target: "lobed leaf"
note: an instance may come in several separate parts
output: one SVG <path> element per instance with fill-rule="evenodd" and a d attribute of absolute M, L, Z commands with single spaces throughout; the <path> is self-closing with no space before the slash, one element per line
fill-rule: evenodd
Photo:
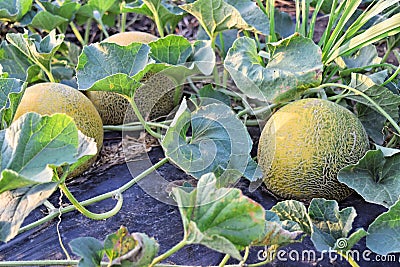
<path fill-rule="evenodd" d="M 80 56 L 76 69 L 78 86 L 80 90 L 95 90 L 114 91 L 129 95 L 129 90 L 138 88 L 140 84 L 130 77 L 136 74 L 145 67 L 148 62 L 148 56 L 150 49 L 147 44 L 133 43 L 127 46 L 122 46 L 112 43 L 105 43 L 92 44 L 84 47 Z"/>
<path fill-rule="evenodd" d="M 278 203 L 271 208 L 271 212 L 273 212 L 279 216 L 281 222 L 295 222 L 298 226 L 301 231 L 311 236 L 312 228 L 312 223 L 306 208 L 302 202 L 294 200 L 287 200 Z"/>
<path fill-rule="evenodd" d="M 388 207 L 392 206 L 398 199 L 400 195 L 400 154 L 396 153 L 389 156 L 385 156 L 384 152 L 380 149 L 368 151 L 358 163 L 347 166 L 338 172 L 338 180 L 353 189 L 365 199 L 366 201 Z"/>
<path fill-rule="evenodd" d="M 215 56 L 210 46 L 209 42 L 197 41 L 191 44 L 185 38 L 178 36 L 173 35 L 159 39 L 149 44 L 133 43 L 127 46 L 121 46 L 114 43 L 102 42 L 83 47 L 76 70 L 79 90 L 84 90 L 111 91 L 121 93 L 131 98 L 136 89 L 141 86 L 142 79 L 147 73 L 154 74 L 162 71 L 166 75 L 175 79 L 177 83 L 183 82 L 187 76 L 199 73 L 210 74 L 215 64 Z"/>
<path fill-rule="evenodd" d="M 184 171 L 198 179 L 204 174 L 212 172 L 218 177 L 218 181 L 220 185 L 225 185 L 236 182 L 242 175 L 250 175 L 245 177 L 251 181 L 261 179 L 262 175 L 259 167 L 251 164 L 252 160 L 249 154 L 251 150 L 252 143 L 246 128 L 240 120 L 235 115 L 229 106 L 221 103 L 212 103 L 205 106 L 201 106 L 191 113 L 187 108 L 186 100 L 183 100 L 179 109 L 171 125 L 162 140 L 162 146 L 167 157 L 176 164 Z M 192 130 L 190 140 L 185 139 L 189 126 Z"/>
<path fill-rule="evenodd" d="M 0 63 L 3 68 L 3 71 L 7 73 L 9 78 L 15 78 L 24 81 L 28 81 L 29 79 L 28 74 L 29 68 L 33 66 L 33 63 L 16 47 L 10 44 L 5 41 L 3 41 L 0 46 Z"/>
<path fill-rule="evenodd" d="M 116 258 L 112 262 L 113 265 L 118 265 L 136 267 L 141 267 L 148 266 L 153 260 L 157 254 L 159 249 L 159 246 L 155 239 L 149 237 L 145 234 L 141 233 L 133 233 L 128 237 L 136 242 L 135 246 L 132 246 L 130 250 Z"/>
<path fill-rule="evenodd" d="M 277 214 L 271 211 L 266 210 L 266 221 L 264 233 L 262 239 L 257 241 L 252 244 L 254 246 L 275 246 L 275 248 L 287 245 L 293 243 L 300 242 L 303 238 L 299 238 L 305 233 L 302 231 L 297 223 L 288 223 L 288 221 L 282 222 Z"/>
<path fill-rule="evenodd" d="M 233 28 L 252 31 L 259 33 L 268 34 L 269 30 L 268 18 L 265 15 L 257 6 L 255 2 L 247 0 L 243 1 L 229 1 L 229 3 L 223 0 L 198 0 L 193 3 L 179 6 L 192 15 L 196 17 L 203 28 L 207 33 L 209 37 L 213 40 L 219 32 Z"/>
<path fill-rule="evenodd" d="M 345 240 L 348 236 L 349 233 L 352 228 L 352 224 L 356 216 L 356 212 L 354 208 L 350 207 L 340 210 L 336 201 L 332 200 L 327 200 L 319 198 L 314 198 L 311 202 L 308 210 L 310 218 L 312 222 L 312 227 L 311 240 L 318 251 L 328 250 L 331 248 L 336 248 L 345 251 L 351 249 L 350 244 Z M 361 231 L 351 238 L 352 244 L 354 244 L 365 235 Z"/>
<path fill-rule="evenodd" d="M 192 53 L 192 46 L 188 40 L 184 37 L 178 36 L 169 35 L 169 36 L 160 39 L 156 41 L 149 44 L 151 51 L 151 57 L 158 63 L 165 63 L 173 65 L 184 64 Z"/>
<path fill-rule="evenodd" d="M 400 252 L 400 222 L 399 218 L 400 210 L 400 200 L 397 200 L 389 209 L 387 212 L 383 213 L 376 218 L 370 225 L 368 229 L 368 235 L 366 238 L 366 244 L 369 249 L 376 253 L 384 255 L 394 252 Z"/>
<path fill-rule="evenodd" d="M 33 79 L 32 75 L 34 76 L 38 76 L 40 71 L 45 69 L 50 72 L 51 68 L 51 64 L 55 53 L 59 48 L 63 42 L 64 38 L 62 34 L 57 35 L 54 29 L 50 33 L 43 38 L 40 36 L 35 34 L 33 35 L 29 35 L 26 33 L 10 33 L 6 35 L 6 38 L 10 44 L 11 44 L 23 54 L 31 63 L 27 70 L 28 72 L 27 79 Z"/>
<path fill-rule="evenodd" d="M 276 102 L 287 101 L 294 99 L 300 96 L 302 92 L 308 88 L 318 86 L 322 78 L 322 71 L 321 52 L 318 46 L 315 45 L 312 40 L 297 34 L 291 36 L 276 43 L 271 43 L 267 44 L 269 61 L 264 64 L 264 58 L 259 55 L 255 41 L 249 38 L 245 37 L 238 38 L 230 49 L 224 63 L 225 67 L 231 75 L 238 88 L 245 94 L 250 97 L 265 101 L 272 101 Z"/>
<path fill-rule="evenodd" d="M 27 113 L 11 124 L 10 128 L 0 131 L 0 167 L 1 172 L 0 183 L 0 219 L 2 226 L 0 233 L 3 241 L 8 241 L 16 235 L 23 220 L 31 211 L 46 200 L 57 187 L 57 183 L 53 183 L 54 169 L 59 166 L 71 165 L 71 171 L 97 152 L 96 144 L 92 138 L 88 138 L 78 131 L 72 118 L 64 114 L 56 114 L 52 116 L 41 116 L 35 113 Z"/>
<path fill-rule="evenodd" d="M 223 188 L 217 189 L 217 180 L 214 174 L 210 173 L 204 175 L 200 178 L 196 189 L 188 193 L 179 188 L 174 188 L 172 192 L 178 204 L 183 222 L 185 234 L 188 243 L 193 244 L 201 244 L 220 252 L 228 254 L 237 259 L 242 258 L 239 251 L 254 241 L 260 239 L 265 227 L 265 212 L 262 206 L 242 194 L 239 189 L 231 188 Z"/>
<path fill-rule="evenodd" d="M 18 0 L 20 1 L 12 0 L 4 0 L 0 2 L 0 20 L 4 20 L 17 21 L 23 17 L 30 9 L 32 5 L 33 0 Z"/>

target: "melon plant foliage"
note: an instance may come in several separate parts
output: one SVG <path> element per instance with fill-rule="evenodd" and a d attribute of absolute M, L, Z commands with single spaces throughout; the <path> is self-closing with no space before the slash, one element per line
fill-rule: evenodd
<path fill-rule="evenodd" d="M 399 116 L 400 94 L 400 67 L 387 61 L 391 54 L 400 62 L 400 17 L 398 0 L 360 1 L 299 0 L 294 2 L 296 13 L 293 17 L 275 8 L 275 1 L 219 0 L 170 1 L 165 0 L 113 1 L 90 0 L 86 1 L 0 1 L 0 30 L 5 33 L 0 42 L 0 241 L 7 242 L 32 225 L 22 226 L 29 214 L 38 207 L 53 205 L 46 200 L 59 188 L 72 204 L 66 208 L 54 209 L 39 224 L 51 220 L 63 211 L 76 209 L 91 219 L 105 219 L 116 214 L 122 208 L 123 192 L 142 178 L 167 162 L 173 163 L 197 182 L 173 187 L 169 193 L 178 206 L 183 226 L 183 236 L 180 242 L 163 253 L 155 239 L 143 233 L 130 233 L 126 226 L 100 240 L 90 237 L 81 237 L 69 243 L 71 250 L 80 259 L 67 261 L 69 265 L 88 266 L 156 266 L 186 245 L 199 244 L 226 255 L 219 266 L 224 266 L 229 257 L 245 265 L 251 247 L 265 247 L 276 250 L 309 237 L 317 251 L 335 250 L 342 255 L 352 249 L 365 236 L 367 248 L 382 255 L 400 252 L 400 168 Z M 352 229 L 357 213 L 354 207 L 339 208 L 337 201 L 317 198 L 306 204 L 295 200 L 281 201 L 268 209 L 246 196 L 235 185 L 241 178 L 249 182 L 251 190 L 262 184 L 262 174 L 256 159 L 251 157 L 253 143 L 247 127 L 258 125 L 276 110 L 289 102 L 310 97 L 316 97 L 333 101 L 354 112 L 364 127 L 371 141 L 371 148 L 359 161 L 340 169 L 338 180 L 357 192 L 365 201 L 383 206 L 386 210 L 369 224 L 357 229 Z M 95 141 L 80 132 L 71 118 L 64 114 L 44 116 L 29 112 L 13 122 L 13 117 L 26 87 L 40 82 L 56 82 L 66 84 L 82 91 L 108 91 L 118 93 L 128 98 L 140 121 L 134 126 L 158 138 L 165 155 L 164 159 L 122 187 L 80 203 L 69 190 L 65 182 L 67 175 L 97 153 Z M 135 91 L 144 85 L 147 76 L 159 73 L 168 76 L 186 92 L 172 118 L 148 122 L 135 107 Z M 135 43 L 125 46 L 101 41 L 112 33 L 127 31 L 131 14 L 147 17 L 153 21 L 160 38 L 147 44 Z M 198 24 L 197 40 L 192 40 L 177 34 L 181 22 L 190 16 Z M 115 197 L 118 202 L 111 211 L 99 214 L 88 211 L 84 205 Z M 327 24 L 322 35 L 316 39 L 315 30 L 320 13 L 327 14 Z M 379 55 L 376 44 L 384 44 L 387 52 Z M 94 39 L 89 38 L 92 32 L 98 33 Z M 267 264 L 272 258 L 256 264 Z"/>

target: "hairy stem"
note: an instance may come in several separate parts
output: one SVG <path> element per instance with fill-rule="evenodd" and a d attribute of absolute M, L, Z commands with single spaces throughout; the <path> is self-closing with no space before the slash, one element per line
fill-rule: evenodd
<path fill-rule="evenodd" d="M 169 250 L 163 254 L 153 259 L 152 263 L 148 266 L 151 267 L 156 266 L 156 264 L 167 258 L 173 254 L 175 253 L 186 245 L 187 245 L 187 241 L 185 237 L 183 240 L 182 240 L 177 244 Z"/>
<path fill-rule="evenodd" d="M 347 254 L 349 253 L 345 253 L 341 251 L 336 251 L 337 255 L 338 254 L 347 260 L 348 263 L 353 267 L 359 267 L 359 266 L 355 260 L 351 257 L 352 256 Z"/>
<path fill-rule="evenodd" d="M 112 197 L 119 192 L 121 194 L 129 188 L 154 171 L 169 161 L 165 158 L 156 164 L 141 173 L 133 179 L 128 182 L 124 185 L 117 189 L 97 196 L 87 200 L 80 202 L 80 206 L 87 206 Z M 39 220 L 20 228 L 18 233 L 21 233 L 31 229 L 49 221 L 57 217 L 60 213 L 63 214 L 75 210 L 76 208 L 73 204 L 63 208 L 55 211 L 51 213 Z"/>
<path fill-rule="evenodd" d="M 226 265 L 227 261 L 230 259 L 230 255 L 228 254 L 226 254 L 218 266 L 219 267 L 227 266 Z"/>
<path fill-rule="evenodd" d="M 153 131 L 150 126 L 145 120 L 141 114 L 135 102 L 134 98 L 132 98 L 130 102 L 133 110 L 135 114 L 139 120 L 142 124 L 145 129 L 149 134 L 158 139 L 161 139 L 162 137 L 161 135 Z"/>

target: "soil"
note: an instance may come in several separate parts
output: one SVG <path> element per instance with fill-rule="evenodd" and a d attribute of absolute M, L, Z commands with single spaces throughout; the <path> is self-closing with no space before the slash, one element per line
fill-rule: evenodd
<path fill-rule="evenodd" d="M 77 258 L 70 250 L 67 244 L 73 239 L 84 236 L 92 236 L 102 241 L 107 235 L 117 230 L 122 225 L 126 226 L 131 232 L 142 232 L 156 239 L 160 246 L 160 253 L 164 253 L 183 238 L 183 230 L 179 212 L 177 207 L 155 198 L 154 191 L 150 192 L 151 188 L 155 188 L 158 193 L 165 193 L 170 184 L 179 181 L 192 181 L 190 177 L 174 166 L 168 163 L 148 176 L 138 184 L 125 191 L 123 207 L 118 214 L 106 220 L 96 221 L 87 218 L 76 211 L 62 215 L 60 220 L 56 219 L 19 235 L 7 243 L 0 243 L 0 261 L 54 259 L 66 259 L 58 240 L 57 227 L 64 245 L 67 249 L 72 258 Z M 80 200 L 84 200 L 117 188 L 131 179 L 147 168 L 150 164 L 154 164 L 164 157 L 162 148 L 153 144 L 150 151 L 121 164 L 108 161 L 105 152 L 97 162 L 107 162 L 98 165 L 99 172 L 94 171 L 68 183 L 71 192 Z M 224 255 L 200 245 L 190 245 L 168 258 L 164 263 L 201 266 L 218 265 L 222 259 Z M 356 209 L 358 214 L 353 225 L 353 230 L 362 227 L 366 229 L 376 216 L 385 211 L 383 207 L 365 202 L 360 196 L 354 194 L 339 204 L 341 208 L 352 206 Z M 345 260 L 338 258 L 334 260 L 334 255 L 316 253 L 314 257 L 305 257 L 301 262 L 291 260 L 282 254 L 281 260 L 276 259 L 270 264 L 265 266 L 350 266 Z M 245 194 L 268 209 L 278 202 L 263 186 L 252 192 L 249 191 L 249 183 L 243 180 L 236 185 Z M 366 251 L 365 238 L 353 248 L 360 253 L 360 266 L 399 266 L 400 254 L 395 255 L 396 262 L 376 262 L 374 253 L 368 254 L 369 262 L 361 258 L 362 252 Z M 282 248 L 286 255 L 304 254 L 309 250 L 316 251 L 310 239 L 306 238 L 303 242 L 290 245 Z M 121 142 L 121 134 L 116 132 L 107 132 L 104 151 L 108 151 Z M 113 208 L 115 200 L 109 199 L 87 207 L 91 211 L 99 213 L 107 211 Z M 40 207 L 31 213 L 24 223 L 25 225 L 45 216 L 46 212 L 45 207 Z M 264 248 L 260 247 L 251 249 L 248 263 L 259 262 L 258 257 Z M 57 191 L 49 200 L 54 206 L 59 206 L 60 196 Z M 253 137 L 253 141 L 256 148 L 259 130 L 251 127 L 249 131 Z M 161 177 L 168 182 L 161 187 L 153 185 Z M 229 264 L 237 264 L 236 260 L 229 260 Z M 69 202 L 62 198 L 63 206 Z M 114 154 L 117 159 L 118 154 Z"/>

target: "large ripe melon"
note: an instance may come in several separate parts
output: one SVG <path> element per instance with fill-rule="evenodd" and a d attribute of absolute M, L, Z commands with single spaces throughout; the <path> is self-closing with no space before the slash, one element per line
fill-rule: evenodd
<path fill-rule="evenodd" d="M 27 88 L 16 111 L 14 119 L 16 121 L 19 117 L 28 112 L 35 112 L 42 115 L 51 115 L 57 113 L 64 113 L 73 118 L 78 129 L 87 136 L 94 138 L 97 144 L 98 153 L 103 145 L 103 125 L 99 114 L 94 106 L 89 99 L 87 99 L 83 93 L 69 86 L 57 83 L 40 83 Z M 71 173 L 69 177 L 77 176 L 87 169 L 96 159 L 96 157 L 94 157 L 81 167 Z"/>
<path fill-rule="evenodd" d="M 267 122 L 260 137 L 258 149 L 258 160 L 264 174 L 264 183 L 271 192 L 281 197 L 290 199 L 307 200 L 317 197 L 340 200 L 348 196 L 352 192 L 349 188 L 337 180 L 337 174 L 342 167 L 355 163 L 365 154 L 369 146 L 367 135 L 362 125 L 356 116 L 348 110 L 337 104 L 326 100 L 316 99 L 303 99 L 289 104 L 277 111 Z"/>
<path fill-rule="evenodd" d="M 166 76 L 161 74 L 156 74 L 152 75 L 147 75 L 143 81 L 145 84 L 136 90 L 135 95 L 135 102 L 139 110 L 143 117 L 151 119 L 166 115 L 176 106 L 177 102 L 182 96 L 181 90 L 176 91 L 176 85 L 174 81 Z M 105 125 L 116 125 L 138 120 L 128 100 L 123 96 L 117 93 L 101 91 L 86 92 L 86 96 L 92 101 L 99 113 Z M 135 32 L 126 32 L 113 35 L 103 41 L 113 43 L 124 46 L 131 44 L 133 42 L 148 43 L 157 40 L 156 36 L 147 33 Z"/>

